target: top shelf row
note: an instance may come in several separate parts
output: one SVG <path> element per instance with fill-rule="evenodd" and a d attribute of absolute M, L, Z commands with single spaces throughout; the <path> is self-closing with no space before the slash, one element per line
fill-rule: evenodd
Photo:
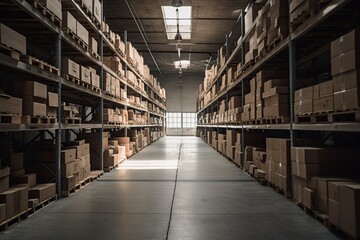
<path fill-rule="evenodd" d="M 101 56 L 116 57 L 123 63 L 117 66 L 112 66 L 110 62 L 104 62 L 107 68 L 106 71 L 115 77 L 127 77 L 131 72 L 131 77 L 136 77 L 152 90 L 160 102 L 164 103 L 166 98 L 165 89 L 162 88 L 156 78 L 151 75 L 148 66 L 144 64 L 144 60 L 130 42 L 123 42 L 118 34 L 111 31 L 109 27 L 102 19 L 102 3 L 97 0 L 81 0 L 83 1 L 65 0 L 61 1 L 55 0 L 31 0 L 27 1 L 15 0 L 10 0 L 5 3 L 1 3 L 1 22 L 25 35 L 30 37 L 27 41 L 29 46 L 29 50 L 39 55 L 48 47 L 48 49 L 54 51 L 55 40 L 55 36 L 60 33 L 61 38 L 73 48 L 66 45 L 62 47 L 62 51 L 65 51 L 65 55 L 72 58 L 79 58 L 79 54 L 83 58 L 80 62 L 89 63 L 100 68 L 104 65 L 101 60 Z M 44 55 L 43 59 L 49 59 L 49 56 Z M 77 45 L 74 53 L 74 43 L 77 43 Z"/>

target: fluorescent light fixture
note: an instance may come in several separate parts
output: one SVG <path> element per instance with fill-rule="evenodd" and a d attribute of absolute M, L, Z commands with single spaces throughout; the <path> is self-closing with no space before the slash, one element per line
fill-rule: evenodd
<path fill-rule="evenodd" d="M 190 67 L 190 61 L 188 60 L 182 60 L 178 61 L 175 61 L 174 64 L 176 69 L 186 69 Z"/>
<path fill-rule="evenodd" d="M 166 29 L 167 37 L 170 40 L 174 40 L 177 33 L 177 18 L 176 10 L 177 8 L 170 6 L 162 6 L 162 9 L 164 21 Z M 192 22 L 191 18 L 192 14 L 192 7 L 190 6 L 183 6 L 179 8 L 178 7 L 179 17 L 179 31 L 182 37 L 182 39 L 191 39 L 191 26 Z"/>

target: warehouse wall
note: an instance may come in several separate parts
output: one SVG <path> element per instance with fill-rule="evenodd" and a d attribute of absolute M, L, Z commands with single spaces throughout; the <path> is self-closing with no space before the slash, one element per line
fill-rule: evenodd
<path fill-rule="evenodd" d="M 161 84 L 166 90 L 166 97 L 167 95 L 166 104 L 166 108 L 167 112 L 196 112 L 196 91 L 198 88 L 199 84 L 203 81 L 204 75 L 203 73 L 188 73 L 184 72 L 182 77 L 183 85 L 181 89 L 179 82 L 179 74 L 165 74 L 159 79 L 162 79 Z M 195 135 L 195 129 L 167 129 L 167 135 Z"/>

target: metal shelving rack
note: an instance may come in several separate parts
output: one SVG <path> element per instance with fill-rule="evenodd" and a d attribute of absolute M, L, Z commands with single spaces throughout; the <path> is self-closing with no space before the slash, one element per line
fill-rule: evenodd
<path fill-rule="evenodd" d="M 251 78 L 260 70 L 274 68 L 278 62 L 281 63 L 285 60 L 289 62 L 288 67 L 289 71 L 290 91 L 290 123 L 286 124 L 243 125 L 242 121 L 240 125 L 225 124 L 198 124 L 198 129 L 213 129 L 219 132 L 218 128 L 227 129 L 236 129 L 242 132 L 242 148 L 246 146 L 245 138 L 246 132 L 250 130 L 273 131 L 277 132 L 279 131 L 287 133 L 290 137 L 292 146 L 296 145 L 296 136 L 298 132 L 308 131 L 315 132 L 360 132 L 360 123 L 356 122 L 346 123 L 333 123 L 297 124 L 294 120 L 294 94 L 296 87 L 296 82 L 297 59 L 307 59 L 306 52 L 299 56 L 297 52 L 300 44 L 306 46 L 311 40 L 324 38 L 324 45 L 357 27 L 358 23 L 353 21 L 351 14 L 358 14 L 355 9 L 359 8 L 355 0 L 334 0 L 315 15 L 304 21 L 304 23 L 292 32 L 290 32 L 289 36 L 273 48 L 262 58 L 258 61 L 245 73 L 236 79 L 221 93 L 211 100 L 197 111 L 198 118 L 203 114 L 214 112 L 214 106 L 218 106 L 219 99 L 227 99 L 230 91 L 237 89 L 241 91 L 242 103 L 244 103 L 245 88 Z M 207 92 L 211 91 L 213 85 L 218 83 L 227 68 L 232 65 L 239 63 L 239 61 L 234 61 L 234 56 L 239 55 L 243 63 L 245 54 L 243 50 L 244 43 L 249 34 L 255 26 L 256 19 L 246 34 L 244 32 L 244 23 L 243 12 L 241 12 L 239 20 L 236 25 L 240 30 L 241 44 L 237 45 L 231 54 L 227 53 L 228 58 L 226 60 L 225 65 L 221 67 L 210 86 L 204 86 L 205 90 L 198 98 L 197 105 L 199 107 Z M 333 26 L 337 27 L 335 32 Z M 342 19 L 341 22 L 335 20 Z M 250 4 L 255 1 L 249 1 Z"/>
<path fill-rule="evenodd" d="M 126 58 L 122 56 L 108 40 L 102 30 L 97 27 L 74 0 L 68 1 L 64 5 L 89 32 L 91 36 L 95 36 L 99 43 L 99 48 L 100 61 L 91 56 L 89 52 L 85 51 L 65 32 L 53 22 L 26 1 L 20 0 L 9 0 L 9 4 L 11 3 L 16 10 L 26 15 L 25 18 L 31 19 L 32 24 L 46 33 L 49 37 L 48 44 L 53 46 L 54 52 L 55 65 L 61 73 L 61 58 L 64 51 L 72 53 L 78 58 L 80 64 L 85 63 L 95 68 L 100 77 L 100 84 L 102 89 L 104 79 L 103 78 L 105 71 L 118 78 L 120 77 L 103 63 L 104 54 L 117 55 L 123 63 L 126 72 L 129 68 L 140 79 L 144 82 L 147 91 L 144 93 L 127 83 L 126 78 L 120 78 L 121 83 L 125 86 L 125 91 L 130 90 L 145 99 L 150 103 L 156 106 L 161 110 L 157 112 L 139 107 L 104 94 L 95 92 L 72 82 L 66 80 L 61 77 L 32 65 L 27 64 L 13 59 L 5 54 L 0 53 L 0 65 L 5 67 L 4 71 L 9 75 L 19 74 L 24 78 L 28 80 L 40 81 L 45 84 L 54 88 L 59 95 L 59 104 L 63 100 L 80 105 L 95 107 L 99 107 L 101 112 L 103 113 L 104 106 L 119 107 L 126 109 L 132 109 L 147 113 L 152 116 L 162 119 L 162 124 L 128 125 L 110 125 L 104 124 L 103 117 L 101 113 L 100 121 L 94 123 L 72 124 L 65 124 L 61 123 L 61 106 L 58 107 L 58 123 L 54 124 L 0 124 L 0 133 L 38 131 L 43 134 L 44 132 L 55 131 L 54 137 L 56 146 L 56 171 L 55 175 L 57 191 L 58 196 L 61 196 L 61 153 L 62 131 L 71 131 L 83 129 L 98 130 L 101 142 L 104 129 L 115 130 L 125 129 L 125 137 L 127 128 L 141 128 L 148 127 L 161 129 L 164 131 L 166 105 L 166 99 L 161 97 L 159 92 L 134 68 L 130 66 Z M 103 157 L 100 153 L 99 160 L 103 167 Z M 100 143 L 100 152 L 102 152 L 102 143 Z M 103 12 L 103 2 L 101 11 Z M 152 91 L 152 95 L 147 95 Z"/>

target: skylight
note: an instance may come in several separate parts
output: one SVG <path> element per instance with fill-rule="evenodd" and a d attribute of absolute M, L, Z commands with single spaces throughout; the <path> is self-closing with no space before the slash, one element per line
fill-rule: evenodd
<path fill-rule="evenodd" d="M 179 13 L 179 30 L 182 37 L 182 39 L 191 39 L 191 25 L 192 7 L 190 6 L 183 6 L 179 8 L 178 7 Z M 167 37 L 170 41 L 174 39 L 177 32 L 176 8 L 171 6 L 162 6 L 162 10 L 166 29 Z"/>
<path fill-rule="evenodd" d="M 179 61 L 175 61 L 174 64 L 176 69 L 181 69 L 179 68 L 183 69 L 186 69 L 190 67 L 190 61 L 188 60 L 181 60 Z"/>

